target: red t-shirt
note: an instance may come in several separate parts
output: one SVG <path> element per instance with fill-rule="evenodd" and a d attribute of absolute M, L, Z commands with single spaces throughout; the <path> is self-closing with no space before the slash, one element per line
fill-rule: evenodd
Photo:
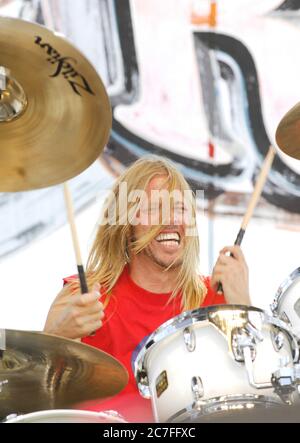
<path fill-rule="evenodd" d="M 128 267 L 125 268 L 113 289 L 110 301 L 105 310 L 105 316 L 103 320 L 103 326 L 97 331 L 95 335 L 83 338 L 82 342 L 96 347 L 110 354 L 125 366 L 129 374 L 129 383 L 121 393 L 108 400 L 91 401 L 80 405 L 80 409 L 86 409 L 100 411 L 113 409 L 121 414 L 128 422 L 153 422 L 150 400 L 142 398 L 138 391 L 131 365 L 132 356 L 133 352 L 143 339 L 149 335 L 165 322 L 181 313 L 180 297 L 177 297 L 168 304 L 171 293 L 158 294 L 150 292 L 136 285 L 130 277 Z M 226 303 L 224 296 L 218 294 L 210 288 L 208 277 L 204 281 L 207 287 L 208 291 L 204 301 L 201 307 Z"/>

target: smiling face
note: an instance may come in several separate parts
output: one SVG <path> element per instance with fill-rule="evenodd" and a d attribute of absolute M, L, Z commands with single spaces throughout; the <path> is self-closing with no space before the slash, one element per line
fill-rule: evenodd
<path fill-rule="evenodd" d="M 185 227 L 184 213 L 185 209 L 181 190 L 177 190 L 172 194 L 173 198 L 161 201 L 151 198 L 156 192 L 165 192 L 165 195 L 169 196 L 168 187 L 167 176 L 163 175 L 156 175 L 149 183 L 146 189 L 146 193 L 148 198 L 146 206 L 140 208 L 140 219 L 141 223 L 133 227 L 133 233 L 132 240 L 138 241 L 148 234 L 154 225 L 160 226 L 157 234 L 138 255 L 139 259 L 149 260 L 162 268 L 178 268 L 182 263 L 182 258 L 185 245 Z M 168 214 L 166 219 L 166 207 Z"/>

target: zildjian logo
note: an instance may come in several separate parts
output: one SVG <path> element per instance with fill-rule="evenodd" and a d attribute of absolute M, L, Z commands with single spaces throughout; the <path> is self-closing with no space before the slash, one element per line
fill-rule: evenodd
<path fill-rule="evenodd" d="M 95 95 L 84 76 L 74 69 L 70 62 L 71 61 L 77 63 L 75 59 L 71 57 L 62 57 L 50 44 L 46 43 L 42 43 L 42 37 L 36 35 L 35 39 L 35 43 L 43 49 L 45 49 L 48 56 L 47 61 L 54 65 L 57 64 L 56 72 L 49 77 L 56 77 L 61 75 L 68 81 L 72 88 L 75 93 L 81 96 L 80 89 L 85 91 L 92 95 Z"/>

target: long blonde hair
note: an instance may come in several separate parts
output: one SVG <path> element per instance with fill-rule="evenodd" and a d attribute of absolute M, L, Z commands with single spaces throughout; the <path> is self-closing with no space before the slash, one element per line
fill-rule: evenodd
<path fill-rule="evenodd" d="M 105 289 L 106 295 L 105 305 L 109 302 L 114 287 L 129 260 L 129 246 L 132 253 L 137 254 L 143 250 L 157 235 L 161 229 L 161 225 L 152 226 L 144 237 L 129 244 L 132 231 L 132 226 L 128 220 L 124 224 L 124 211 L 119 196 L 121 183 L 126 183 L 128 195 L 138 189 L 145 190 L 151 179 L 158 175 L 166 175 L 169 191 L 179 189 L 180 191 L 191 190 L 183 176 L 169 160 L 156 156 L 148 156 L 138 160 L 125 171 L 117 180 L 103 206 L 102 217 L 88 258 L 86 274 L 89 288 L 98 281 Z M 185 237 L 185 247 L 175 287 L 169 300 L 171 300 L 181 293 L 181 305 L 183 310 L 198 308 L 204 300 L 207 290 L 205 285 L 198 272 L 199 266 L 199 240 L 198 235 Z M 126 214 L 130 213 L 135 203 L 126 202 Z M 193 199 L 193 211 L 195 214 L 195 199 Z M 116 219 L 111 223 L 112 213 Z"/>

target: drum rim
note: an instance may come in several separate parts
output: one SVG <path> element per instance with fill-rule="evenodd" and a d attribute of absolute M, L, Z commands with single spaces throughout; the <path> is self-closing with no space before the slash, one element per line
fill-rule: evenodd
<path fill-rule="evenodd" d="M 266 314 L 262 309 L 255 307 L 243 305 L 233 304 L 220 304 L 186 311 L 168 320 L 161 325 L 152 332 L 148 337 L 145 343 L 140 347 L 142 348 L 137 347 L 138 352 L 135 361 L 139 360 L 139 356 L 144 348 L 146 353 L 154 344 L 158 344 L 162 340 L 178 330 L 183 329 L 196 323 L 197 322 L 202 321 L 209 320 L 209 313 L 224 310 L 231 310 L 254 311 L 260 313 L 264 315 Z M 177 324 L 181 324 L 179 328 L 176 327 Z M 166 332 L 167 328 L 171 330 Z M 132 363 L 135 365 L 135 362 Z"/>
<path fill-rule="evenodd" d="M 225 404 L 230 404 L 234 405 L 237 401 L 247 404 L 245 403 L 253 402 L 254 404 L 272 406 L 270 405 L 279 406 L 283 406 L 284 404 L 281 400 L 267 395 L 245 394 L 235 394 L 231 395 L 227 395 L 218 397 L 213 397 L 202 401 L 198 404 L 194 403 L 182 409 L 176 413 L 171 416 L 167 421 L 167 423 L 174 423 L 174 420 L 182 418 L 198 411 L 201 417 L 213 416 L 213 415 L 220 411 L 209 411 L 210 408 L 216 408 Z M 201 412 L 202 407 L 205 409 Z"/>
<path fill-rule="evenodd" d="M 271 316 L 265 311 L 259 308 L 251 306 L 232 304 L 225 305 L 215 305 L 187 311 L 174 317 L 161 325 L 150 335 L 140 348 L 132 364 L 134 375 L 141 395 L 145 398 L 151 398 L 149 387 L 149 383 L 141 382 L 138 381 L 138 375 L 145 372 L 144 365 L 146 354 L 158 344 L 168 337 L 175 333 L 200 321 L 209 321 L 209 314 L 219 311 L 235 310 L 247 312 L 255 312 L 261 315 L 262 321 L 271 324 L 284 330 L 288 333 L 295 352 L 294 361 L 298 360 L 299 352 L 296 339 L 291 327 L 285 322 L 277 317 Z M 180 327 L 176 326 L 180 323 Z"/>
<path fill-rule="evenodd" d="M 36 411 L 25 414 L 18 414 L 20 415 L 10 414 L 3 423 L 16 423 L 20 420 L 31 418 L 45 418 L 47 417 L 52 418 L 56 416 L 61 417 L 65 416 L 72 417 L 88 417 L 99 418 L 99 419 L 111 416 L 112 417 L 124 422 L 124 418 L 117 412 L 112 410 L 98 411 L 94 411 L 74 409 L 51 409 L 45 410 Z"/>
<path fill-rule="evenodd" d="M 299 267 L 289 274 L 289 275 L 280 285 L 277 290 L 273 301 L 271 305 L 270 304 L 270 308 L 273 314 L 278 315 L 279 315 L 277 311 L 277 310 L 281 303 L 283 299 L 286 292 L 291 285 L 298 278 L 300 278 L 300 267 Z"/>

